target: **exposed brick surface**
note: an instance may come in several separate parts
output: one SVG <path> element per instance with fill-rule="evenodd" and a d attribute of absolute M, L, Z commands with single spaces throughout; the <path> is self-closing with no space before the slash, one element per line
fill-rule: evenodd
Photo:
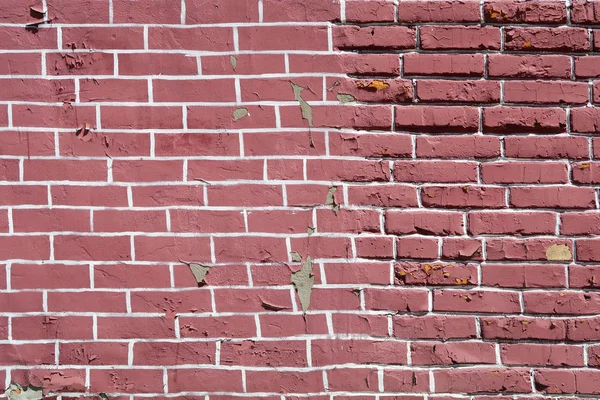
<path fill-rule="evenodd" d="M 0 0 L 0 383 L 42 386 L 47 398 L 113 400 L 244 400 L 526 400 L 596 398 L 600 395 L 600 202 L 600 0 Z"/>

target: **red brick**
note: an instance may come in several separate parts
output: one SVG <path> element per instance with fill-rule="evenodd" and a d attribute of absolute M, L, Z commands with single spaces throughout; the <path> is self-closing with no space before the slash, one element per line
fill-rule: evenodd
<path fill-rule="evenodd" d="M 12 264 L 11 269 L 11 288 L 16 290 L 23 289 L 55 289 L 72 288 L 77 289 L 90 287 L 89 269 L 88 265 L 33 264 Z"/>
<path fill-rule="evenodd" d="M 533 288 L 564 287 L 566 284 L 566 278 L 565 269 L 563 265 L 541 264 L 486 264 L 482 267 L 482 283 L 487 286 L 517 288 Z"/>
<path fill-rule="evenodd" d="M 23 161 L 24 175 L 24 181 L 31 181 L 106 181 L 107 177 L 107 166 L 105 160 L 79 160 L 39 159 L 33 160 L 29 159 Z"/>
<path fill-rule="evenodd" d="M 240 154 L 239 135 L 232 133 L 189 134 L 183 133 L 165 133 L 155 135 L 155 150 L 156 156 L 236 156 Z"/>
<path fill-rule="evenodd" d="M 131 231 L 154 232 L 166 232 L 166 216 L 164 211 L 147 211 L 111 210 L 94 210 L 94 232 L 122 232 Z"/>
<path fill-rule="evenodd" d="M 325 154 L 325 142 L 324 135 L 320 132 L 280 132 L 274 133 L 264 132 L 258 133 L 244 133 L 244 153 L 250 156 L 273 155 L 281 156 L 292 155 L 312 155 L 316 156 Z"/>
<path fill-rule="evenodd" d="M 484 27 L 472 26 L 422 26 L 420 29 L 420 36 L 421 48 L 427 50 L 481 50 L 483 49 L 496 50 L 500 49 L 500 39 L 501 33 L 499 28 L 488 26 Z"/>
<path fill-rule="evenodd" d="M 372 363 L 395 364 L 406 364 L 406 359 L 407 347 L 405 343 L 394 341 L 385 341 L 357 340 L 351 339 L 347 340 L 337 339 L 332 340 L 315 340 L 311 342 L 312 350 L 312 361 L 314 366 L 326 366 L 340 364 L 356 363 L 367 364 Z"/>
<path fill-rule="evenodd" d="M 239 36 L 239 46 L 240 50 L 251 50 L 255 51 L 274 50 L 303 50 L 324 51 L 328 49 L 327 31 L 325 27 L 315 26 L 248 26 L 238 28 Z"/>
<path fill-rule="evenodd" d="M 600 123 L 600 108 L 576 108 L 571 111 L 571 127 L 573 132 L 590 133 L 600 133 L 600 128 L 598 124 Z"/>
<path fill-rule="evenodd" d="M 590 157 L 589 150 L 589 143 L 587 138 L 575 136 L 558 136 L 554 137 L 540 136 L 512 136 L 504 138 L 505 150 L 506 157 L 523 158 L 532 158 L 555 159 L 559 158 L 580 159 L 586 159 Z"/>
<path fill-rule="evenodd" d="M 7 292 L 5 293 L 0 293 L 0 312 L 11 312 L 15 313 L 34 312 L 42 312 L 43 307 L 42 304 L 42 292 L 21 292 L 17 293 L 13 292 Z"/>
<path fill-rule="evenodd" d="M 406 53 L 403 57 L 403 66 L 405 75 L 425 76 L 483 76 L 484 70 L 484 57 L 480 54 L 437 54 L 415 53 Z"/>
<path fill-rule="evenodd" d="M 382 161 L 360 160 L 347 160 L 343 159 L 335 160 L 312 159 L 307 161 L 307 176 L 309 180 L 332 181 L 368 182 L 375 181 L 389 181 L 390 177 L 390 171 L 387 162 Z"/>
<path fill-rule="evenodd" d="M 360 310 L 360 299 L 358 294 L 354 290 L 346 289 L 315 288 L 311 293 L 311 297 L 310 310 Z M 296 301 L 299 305 L 300 301 L 297 295 Z"/>
<path fill-rule="evenodd" d="M 398 129 L 404 131 L 434 133 L 441 132 L 476 132 L 479 124 L 479 116 L 477 108 L 469 107 L 416 106 L 406 107 L 397 106 L 395 109 L 395 124 Z"/>
<path fill-rule="evenodd" d="M 109 23 L 109 3 L 104 0 L 53 0 L 48 6 L 48 14 L 55 17 L 60 24 L 76 24 Z"/>
<path fill-rule="evenodd" d="M 174 181 L 181 181 L 183 174 L 183 162 L 180 160 L 163 160 L 159 161 L 155 160 L 114 160 L 112 168 L 113 181 L 118 182 L 151 182 Z"/>
<path fill-rule="evenodd" d="M 365 308 L 369 310 L 386 311 L 388 310 L 398 312 L 424 312 L 428 310 L 428 293 L 424 290 L 417 290 L 397 288 L 387 289 L 380 289 L 368 288 L 364 290 Z"/>
<path fill-rule="evenodd" d="M 443 238 L 442 243 L 442 258 L 453 260 L 476 260 L 480 261 L 483 260 L 482 249 L 482 243 L 480 239 L 464 238 Z"/>
<path fill-rule="evenodd" d="M 505 41 L 505 50 L 516 51 L 543 51 L 566 52 L 584 52 L 589 50 L 589 39 L 587 29 L 566 27 L 548 28 L 536 28 L 508 27 L 504 29 Z"/>
<path fill-rule="evenodd" d="M 211 294 L 206 290 L 196 290 L 192 291 L 175 292 L 163 291 L 148 291 L 132 292 L 131 297 L 131 311 L 136 312 L 165 313 L 168 319 L 179 313 L 209 312 L 212 311 L 211 302 Z"/>
<path fill-rule="evenodd" d="M 118 261 L 126 261 L 131 260 L 130 247 L 130 241 L 128 236 L 117 236 L 111 237 L 95 236 L 56 235 L 54 239 L 55 258 L 61 260 Z"/>
<path fill-rule="evenodd" d="M 584 208 L 596 208 L 594 189 L 583 187 L 554 187 L 514 187 L 510 189 L 510 202 L 512 206 L 522 208 Z"/>
<path fill-rule="evenodd" d="M 105 129 L 175 129 L 183 127 L 182 115 L 182 111 L 180 107 L 171 106 L 167 107 L 156 106 L 134 107 L 101 106 L 102 126 Z"/>
<path fill-rule="evenodd" d="M 468 364 L 496 364 L 495 347 L 493 343 L 487 343 L 467 342 L 461 343 L 425 342 L 413 342 L 411 345 L 411 357 L 413 365 L 445 365 Z"/>
<path fill-rule="evenodd" d="M 315 72 L 331 72 L 335 73 L 342 72 L 350 75 L 389 76 L 396 76 L 400 75 L 399 57 L 395 54 L 347 53 L 340 54 L 316 54 L 312 55 L 300 54 L 289 54 L 290 72 L 294 73 Z"/>
<path fill-rule="evenodd" d="M 307 393 L 322 392 L 324 388 L 322 371 L 312 371 L 303 372 L 289 371 L 246 371 L 246 381 L 247 391 L 251 393 L 256 392 L 296 393 Z"/>
<path fill-rule="evenodd" d="M 369 205 L 391 207 L 417 207 L 416 188 L 411 186 L 394 183 L 395 184 L 373 185 L 348 186 L 348 203 L 352 205 Z M 289 185 L 288 187 L 288 197 L 289 195 Z"/>
<path fill-rule="evenodd" d="M 14 209 L 12 212 L 13 223 L 15 232 L 48 232 L 63 231 L 86 232 L 90 232 L 90 212 L 86 210 L 46 208 L 44 209 Z"/>
<path fill-rule="evenodd" d="M 247 261 L 256 262 L 273 262 L 287 259 L 287 255 L 285 239 L 281 238 L 277 238 L 245 236 L 240 236 L 236 237 L 214 237 L 215 256 L 218 263 L 227 262 Z"/>
<path fill-rule="evenodd" d="M 537 78 L 570 78 L 571 70 L 571 66 L 570 57 L 565 55 L 521 55 L 499 54 L 490 54 L 488 57 L 488 73 L 490 77 Z"/>
<path fill-rule="evenodd" d="M 179 392 L 183 391 L 188 392 L 196 392 L 200 391 L 215 392 L 220 392 L 231 391 L 242 392 L 242 371 L 206 369 L 186 369 L 171 369 L 168 373 L 168 381 L 170 390 Z M 198 378 L 202 375 L 202 379 Z"/>
<path fill-rule="evenodd" d="M 5 0 L 0 6 L 0 21 L 3 23 L 26 23 L 30 16 L 30 12 L 29 8 L 19 0 Z"/>
<path fill-rule="evenodd" d="M 535 370 L 535 387 L 545 388 L 540 392 L 549 394 L 564 393 L 593 394 L 600 393 L 596 387 L 588 383 L 598 378 L 598 371 L 592 370 L 584 370 L 578 371 L 550 369 L 543 370 Z M 560 386 L 555 384 L 555 382 L 563 382 Z"/>
<path fill-rule="evenodd" d="M 371 1 L 367 2 L 360 0 L 355 0 L 353 1 L 348 1 L 346 4 L 345 14 L 346 22 L 356 22 L 360 23 L 371 22 L 394 22 L 395 10 L 394 4 L 386 1 Z"/>
<path fill-rule="evenodd" d="M 160 3 L 122 0 L 114 0 L 113 6 L 114 18 L 114 23 L 139 23 L 166 24 L 179 24 L 181 20 L 180 15 L 181 15 L 180 4 L 173 4 L 169 5 Z"/>
<path fill-rule="evenodd" d="M 13 365 L 55 365 L 55 349 L 54 344 L 49 343 L 47 344 L 0 344 L 0 365 L 4 365 L 8 366 Z"/>
<path fill-rule="evenodd" d="M 270 73 L 285 73 L 285 62 L 283 54 L 236 54 L 235 56 L 221 55 L 215 55 L 201 56 L 202 75 L 256 75 Z M 313 68 L 309 72 L 316 72 Z"/>
<path fill-rule="evenodd" d="M 289 289 L 283 289 L 279 290 L 273 289 L 215 289 L 214 296 L 217 312 L 232 312 L 239 313 L 262 312 L 270 310 L 265 304 L 285 310 L 292 310 L 292 302 Z"/>
<path fill-rule="evenodd" d="M 296 159 L 296 160 L 275 159 L 267 161 L 267 180 L 302 180 L 304 175 L 303 160 Z"/>
<path fill-rule="evenodd" d="M 421 201 L 425 207 L 448 208 L 502 208 L 506 207 L 505 192 L 506 188 L 467 185 L 462 187 L 450 186 L 429 186 L 421 188 Z"/>
<path fill-rule="evenodd" d="M 143 261 L 160 261 L 173 262 L 179 260 L 199 262 L 210 262 L 210 242 L 208 237 L 187 237 L 165 236 L 155 236 L 149 237 L 137 236 L 135 239 L 135 245 L 136 259 Z"/>
<path fill-rule="evenodd" d="M 577 256 L 577 260 L 582 261 L 586 261 L 593 262 L 600 261 L 600 248 L 598 247 L 599 241 L 595 239 L 577 239 L 576 242 Z"/>
<path fill-rule="evenodd" d="M 48 293 L 48 310 L 51 312 L 116 312 L 126 312 L 126 297 L 124 292 L 112 292 L 91 291 L 87 292 L 52 292 Z"/>
<path fill-rule="evenodd" d="M 451 159 L 470 158 L 495 158 L 500 156 L 500 142 L 499 138 L 487 136 L 449 136 L 443 135 L 439 136 L 420 136 L 416 138 L 416 155 L 420 158 L 447 158 Z"/>
<path fill-rule="evenodd" d="M 270 106 L 248 106 L 235 108 L 229 107 L 193 106 L 189 106 L 187 112 L 188 117 L 187 121 L 189 129 L 234 129 L 257 128 L 270 128 L 275 127 L 275 115 L 274 108 Z M 236 120 L 233 114 L 237 110 L 246 110 L 246 115 Z"/>
<path fill-rule="evenodd" d="M 504 107 L 501 106 L 497 107 L 483 108 L 483 128 L 485 133 L 522 133 L 526 132 L 547 133 L 555 133 L 564 132 L 566 127 L 566 117 L 564 109 L 554 108 L 536 108 L 514 107 Z"/>
<path fill-rule="evenodd" d="M 263 185 L 241 184 L 233 186 L 224 186 L 210 185 L 208 188 L 208 201 L 211 206 L 258 206 L 262 205 L 267 206 L 271 206 L 282 205 L 282 190 L 280 186 L 272 185 Z"/>
<path fill-rule="evenodd" d="M 383 381 L 384 379 L 384 386 L 387 390 L 397 392 L 417 392 L 422 393 L 428 391 L 430 386 L 430 378 L 428 372 L 421 370 L 415 371 L 407 370 L 392 369 L 388 370 L 384 370 Z M 411 399 L 416 400 L 413 396 L 406 396 L 406 399 Z"/>
<path fill-rule="evenodd" d="M 415 233 L 429 235 L 461 235 L 464 231 L 462 213 L 456 212 L 443 212 L 421 211 L 408 212 L 404 211 L 390 211 L 385 212 L 385 228 L 387 233 L 400 234 L 413 234 Z"/>
<path fill-rule="evenodd" d="M 122 207 L 127 206 L 127 188 L 122 186 L 86 186 L 64 185 L 51 185 L 51 196 L 53 205 L 88 206 L 95 206 Z M 47 190 L 45 190 L 44 203 L 47 203 Z"/>
<path fill-rule="evenodd" d="M 196 102 L 234 102 L 235 98 L 234 79 L 220 80 L 165 80 L 153 79 L 153 98 L 155 102 L 185 102 L 189 101 Z"/>
<path fill-rule="evenodd" d="M 377 337 L 388 337 L 388 318 L 384 315 L 363 315 L 356 313 L 349 314 L 333 313 L 333 330 L 335 334 L 354 334 L 367 335 Z"/>
<path fill-rule="evenodd" d="M 191 185 L 145 186 L 138 186 L 132 187 L 133 195 L 133 203 L 135 206 L 156 207 L 167 205 L 181 205 L 200 206 L 204 204 L 203 193 L 203 185 Z"/>
<path fill-rule="evenodd" d="M 551 292 L 536 292 L 532 291 L 523 294 L 525 306 L 525 312 L 532 314 L 559 314 L 582 315 L 588 314 L 593 315 L 597 315 L 600 308 L 600 298 L 597 293 L 588 293 L 571 291 Z"/>
<path fill-rule="evenodd" d="M 468 231 L 470 235 L 495 234 L 508 234 L 517 236 L 526 235 L 554 234 L 556 230 L 557 214 L 553 212 L 500 212 L 477 211 L 468 213 Z"/>
<path fill-rule="evenodd" d="M 396 161 L 394 164 L 394 177 L 396 182 L 408 182 L 412 183 L 421 182 L 444 183 L 477 182 L 477 164 L 473 162 L 441 161 Z"/>
<path fill-rule="evenodd" d="M 197 62 L 195 57 L 190 57 L 184 54 L 168 53 L 154 54 L 156 53 L 125 53 L 118 56 L 119 75 L 190 75 L 196 75 L 198 71 Z"/>
<path fill-rule="evenodd" d="M 207 342 L 187 342 L 183 343 L 163 342 L 135 342 L 133 349 L 133 359 L 135 365 L 154 365 L 158 366 L 163 365 L 194 364 L 214 364 L 215 344 Z"/>
<path fill-rule="evenodd" d="M 292 211 L 284 210 L 270 210 L 266 211 L 260 210 L 256 210 L 247 212 L 248 228 L 248 232 L 263 232 L 267 233 L 271 232 L 284 233 L 306 233 L 308 228 L 312 226 L 312 211 L 308 210 L 296 210 Z M 243 228 L 243 218 L 241 224 Z M 239 231 L 243 233 L 243 229 Z"/>
<path fill-rule="evenodd" d="M 110 27 L 68 27 L 62 28 L 62 43 L 64 49 L 93 49 L 97 50 L 128 49 L 144 49 L 143 27 L 118 27 L 112 26 Z"/>
<path fill-rule="evenodd" d="M 559 1 L 546 1 L 542 3 L 524 3 L 512 1 L 486 0 L 484 7 L 484 15 L 485 21 L 491 23 L 512 24 L 516 23 L 535 24 L 564 24 L 567 20 L 567 10 L 564 3 Z"/>
<path fill-rule="evenodd" d="M 268 337 L 298 336 L 308 334 L 326 334 L 328 330 L 326 320 L 324 314 L 288 315 L 263 314 L 259 316 L 261 327 L 261 332 L 263 336 Z"/>
<path fill-rule="evenodd" d="M 596 341 L 600 336 L 598 330 L 598 326 L 599 320 L 596 316 L 591 318 L 571 318 L 566 320 L 567 326 L 567 339 L 571 341 L 581 342 Z"/>
<path fill-rule="evenodd" d="M 38 127 L 69 128 L 75 130 L 84 124 L 88 124 L 89 128 L 94 128 L 96 124 L 95 111 L 95 107 L 83 106 L 75 106 L 71 105 L 65 106 L 16 105 L 13 105 L 12 109 L 13 115 L 13 125 L 19 127 Z"/>
<path fill-rule="evenodd" d="M 353 128 L 357 130 L 387 130 L 391 128 L 392 124 L 392 118 L 391 107 L 384 105 L 372 105 L 368 106 L 362 105 L 351 106 L 347 105 L 337 106 L 334 105 L 330 106 L 312 106 L 312 116 L 313 126 L 319 128 L 325 127 L 336 128 Z M 280 109 L 282 127 L 305 128 L 311 123 L 303 118 L 300 108 L 296 106 L 282 106 Z"/>
<path fill-rule="evenodd" d="M 465 103 L 497 103 L 500 99 L 500 85 L 498 82 L 479 80 L 470 80 L 462 81 L 429 79 L 427 80 L 417 80 L 417 97 L 419 101 L 425 103 L 429 102 L 442 103 L 456 102 Z"/>
<path fill-rule="evenodd" d="M 577 0 L 572 3 L 571 16 L 572 23 L 579 24 L 594 25 L 599 23 L 598 12 L 597 10 L 599 10 L 598 5 L 595 1 L 587 1 Z"/>
<path fill-rule="evenodd" d="M 415 237 L 403 237 L 396 240 L 397 256 L 399 258 L 424 259 L 434 259 L 438 258 L 438 240 L 433 238 Z"/>
<path fill-rule="evenodd" d="M 68 340 L 92 340 L 92 317 L 72 316 L 34 316 L 12 317 L 12 340 L 55 340 L 59 339 Z"/>
<path fill-rule="evenodd" d="M 274 286 L 291 285 L 291 273 L 300 269 L 301 267 L 301 263 L 288 264 L 279 263 L 277 264 L 259 264 L 250 266 L 253 284 L 256 286 Z M 322 283 L 320 273 L 320 268 L 315 265 L 312 271 L 316 284 Z M 211 279 L 210 275 L 207 279 Z"/>
<path fill-rule="evenodd" d="M 60 356 L 59 360 L 61 364 L 66 365 L 127 365 L 128 361 L 128 343 L 106 342 L 99 343 L 87 342 L 74 342 L 70 343 L 59 343 Z"/>
<path fill-rule="evenodd" d="M 504 100 L 508 103 L 554 104 L 586 104 L 589 100 L 589 89 L 587 84 L 582 82 L 567 82 L 545 81 L 508 81 L 504 83 Z"/>
<path fill-rule="evenodd" d="M 4 27 L 0 28 L 0 50 L 53 50 L 57 48 L 57 33 L 55 28 L 47 28 L 35 30 L 24 29 L 20 26 L 18 27 Z"/>
<path fill-rule="evenodd" d="M 264 160 L 190 160 L 188 163 L 188 169 L 187 173 L 189 178 L 194 180 L 201 179 L 205 181 L 249 180 L 263 180 L 264 176 Z"/>
<path fill-rule="evenodd" d="M 440 339 L 442 340 L 464 338 L 474 338 L 476 335 L 476 321 L 474 317 L 464 316 L 441 316 L 428 315 L 424 316 L 393 316 L 394 330 L 394 337 L 404 339 Z"/>
<path fill-rule="evenodd" d="M 486 243 L 487 261 L 507 261 L 511 260 L 518 261 L 548 261 L 548 247 L 555 245 L 561 246 L 559 250 L 565 246 L 569 249 L 568 253 L 572 255 L 572 248 L 571 241 L 563 239 L 552 239 L 540 238 L 518 239 L 492 238 L 487 238 Z M 572 261 L 572 256 L 564 257 L 569 259 L 560 260 L 568 262 Z"/>
<path fill-rule="evenodd" d="M 578 184 L 584 183 L 585 184 L 596 183 L 600 181 L 600 164 L 593 162 L 588 162 L 584 163 L 576 163 L 572 164 L 572 177 L 574 182 Z"/>
<path fill-rule="evenodd" d="M 356 284 L 365 283 L 379 285 L 383 285 L 390 284 L 390 266 L 389 262 L 371 262 L 367 263 L 326 263 L 324 267 L 326 277 L 329 284 Z M 367 291 L 364 292 L 366 297 Z M 390 248 L 391 246 L 391 239 L 390 241 Z"/>
<path fill-rule="evenodd" d="M 141 80 L 109 79 L 82 79 L 80 82 L 80 102 L 148 102 L 148 85 L 147 81 Z"/>
<path fill-rule="evenodd" d="M 94 369 L 90 371 L 90 390 L 97 392 L 105 391 L 110 392 L 133 393 L 161 393 L 163 390 L 163 371 L 156 369 Z"/>
<path fill-rule="evenodd" d="M 500 292 L 488 291 L 466 290 L 435 290 L 433 294 L 433 311 L 471 312 L 484 313 L 519 313 L 521 309 L 518 292 L 512 292 L 504 291 Z"/>
<path fill-rule="evenodd" d="M 19 174 L 20 176 L 19 168 L 20 161 L 16 159 L 12 159 L 10 160 L 0 160 L 0 181 L 12 181 L 14 182 L 19 181 Z"/>
<path fill-rule="evenodd" d="M 173 322 L 162 317 L 98 317 L 97 328 L 99 339 L 163 339 L 167 338 L 171 339 L 175 337 L 173 326 Z"/>
<path fill-rule="evenodd" d="M 487 184 L 494 183 L 568 183 L 568 177 L 567 164 L 559 162 L 516 162 L 504 162 L 484 163 L 481 168 L 482 182 Z"/>
<path fill-rule="evenodd" d="M 256 328 L 254 316 L 242 316 L 238 316 L 198 317 L 179 317 L 180 323 L 181 337 L 186 338 L 247 338 L 256 336 Z M 281 318 L 281 315 L 276 315 L 275 318 Z M 267 316 L 261 314 L 261 318 Z"/>
<path fill-rule="evenodd" d="M 349 25 L 344 26 L 333 26 L 333 43 L 336 48 L 340 50 L 357 50 L 361 49 L 368 50 L 395 50 L 414 49 L 416 45 L 416 33 L 414 28 L 402 26 L 372 26 L 364 27 Z"/>
<path fill-rule="evenodd" d="M 44 388 L 50 392 L 81 392 L 85 391 L 85 371 L 82 369 L 65 369 L 61 368 L 55 369 L 43 369 L 31 369 L 27 370 L 23 369 L 14 371 L 11 377 L 18 382 L 27 382 L 32 385 L 36 386 L 44 384 Z"/>
<path fill-rule="evenodd" d="M 125 133 L 108 133 L 90 132 L 82 139 L 81 137 L 69 132 L 67 133 L 59 133 L 60 153 L 67 156 L 91 156 L 102 157 L 109 156 L 113 157 L 150 156 L 150 135 L 143 133 L 137 134 L 129 132 Z"/>
<path fill-rule="evenodd" d="M 454 23 L 465 22 L 480 22 L 480 12 L 479 5 L 473 2 L 465 1 L 461 1 L 457 2 L 448 0 L 426 3 L 419 1 L 403 1 L 399 8 L 399 22 L 412 23 L 437 23 L 450 22 Z"/>
<path fill-rule="evenodd" d="M 319 232 L 347 232 L 351 233 L 372 232 L 378 233 L 381 229 L 380 224 L 380 214 L 374 210 L 361 210 L 341 209 L 336 212 L 329 210 L 321 209 L 317 211 L 317 224 Z"/>
<path fill-rule="evenodd" d="M 29 79 L 1 79 L 0 81 L 4 89 L 0 95 L 0 100 L 5 101 L 25 101 L 52 102 L 75 101 L 75 96 L 74 81 L 65 79 L 55 80 Z"/>
<path fill-rule="evenodd" d="M 434 371 L 434 377 L 436 385 L 436 392 L 457 393 L 500 392 L 505 390 L 510 392 L 519 393 L 531 393 L 531 378 L 529 369 L 503 368 L 490 370 L 473 368 L 467 368 L 465 369 L 447 369 Z"/>
<path fill-rule="evenodd" d="M 90 53 L 49 53 L 46 55 L 47 73 L 55 75 L 113 75 L 115 67 L 114 62 L 114 56 L 109 53 L 92 52 Z"/>
<path fill-rule="evenodd" d="M 442 286 L 457 286 L 478 283 L 477 272 L 477 266 L 474 264 L 447 263 L 437 262 L 433 263 L 429 262 L 401 262 L 395 264 L 394 268 L 395 278 L 394 282 L 396 285 L 417 286 L 429 285 Z"/>
<path fill-rule="evenodd" d="M 307 101 L 323 100 L 323 79 L 320 77 L 298 77 L 293 79 L 285 78 L 249 78 L 240 80 L 241 94 L 242 101 L 246 102 L 259 101 L 295 101 L 295 96 L 292 83 L 303 88 L 302 93 L 302 98 Z M 217 86 L 218 82 L 213 85 Z M 219 86 L 218 90 L 222 90 Z"/>
<path fill-rule="evenodd" d="M 47 132 L 9 131 L 4 131 L 2 134 L 2 149 L 3 155 L 26 156 L 54 156 L 55 152 L 54 133 Z"/>
<path fill-rule="evenodd" d="M 306 343 L 303 341 L 267 341 L 259 342 L 246 340 L 239 342 L 223 342 L 221 347 L 220 360 L 222 365 L 248 366 L 267 367 L 307 367 L 307 360 Z"/>
<path fill-rule="evenodd" d="M 327 371 L 328 388 L 333 391 L 354 391 L 358 392 L 371 391 L 375 391 L 379 381 L 378 372 L 376 369 L 358 368 L 347 369 L 341 368 L 336 368 Z"/>
<path fill-rule="evenodd" d="M 258 4 L 250 0 L 243 0 L 236 3 L 235 5 L 225 0 L 191 0 L 186 5 L 186 24 L 193 24 L 222 23 L 245 22 L 258 22 Z"/>
<path fill-rule="evenodd" d="M 196 210 L 174 209 L 170 211 L 171 231 L 176 232 L 199 232 L 206 233 L 229 232 L 245 232 L 244 219 L 243 214 L 238 211 L 204 210 Z"/>
<path fill-rule="evenodd" d="M 569 283 L 570 287 L 575 288 L 593 288 L 597 287 L 600 282 L 600 268 L 597 266 L 569 265 Z"/>
<path fill-rule="evenodd" d="M 366 236 L 364 237 L 359 237 L 355 238 L 355 242 L 357 257 L 361 258 L 382 259 L 389 259 L 393 258 L 393 237 L 373 236 Z"/>
<path fill-rule="evenodd" d="M 195 27 L 191 28 L 183 27 L 179 27 L 175 28 L 171 27 L 150 27 L 148 33 L 148 45 L 150 49 L 173 50 L 184 50 L 207 51 L 234 51 L 232 28 L 222 27 Z M 193 59 L 193 56 L 187 56 Z"/>
<path fill-rule="evenodd" d="M 170 287 L 169 269 L 167 265 L 94 265 L 94 288 L 113 288 L 117 287 L 124 288 L 161 288 Z"/>
<path fill-rule="evenodd" d="M 34 260 L 48 260 L 50 255 L 50 249 L 49 238 L 46 236 L 2 236 L 0 239 L 0 259 L 5 260 L 13 259 Z"/>
<path fill-rule="evenodd" d="M 332 77 L 327 80 L 327 100 L 339 100 L 339 95 L 352 95 L 351 101 L 355 101 L 373 103 L 409 103 L 413 102 L 414 93 L 413 92 L 413 84 L 410 80 L 400 79 L 376 79 L 378 80 L 349 78 Z M 379 85 L 383 89 L 377 90 L 372 87 Z"/>
<path fill-rule="evenodd" d="M 600 57 L 596 56 L 586 55 L 584 56 L 574 57 L 574 73 L 577 78 L 592 78 L 600 76 L 600 71 L 597 67 Z"/>

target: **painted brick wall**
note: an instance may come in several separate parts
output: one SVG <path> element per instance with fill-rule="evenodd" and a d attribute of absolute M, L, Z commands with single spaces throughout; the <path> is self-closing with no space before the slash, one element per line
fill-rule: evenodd
<path fill-rule="evenodd" d="M 0 9 L 0 382 L 39 385 L 50 395 L 118 399 L 172 398 L 184 394 L 190 399 L 445 399 L 482 400 L 497 394 L 525 399 L 554 395 L 599 395 L 600 371 L 600 216 L 596 186 L 600 181 L 600 85 L 600 30 L 600 3 L 580 1 L 501 1 L 157 0 L 1 0 Z"/>

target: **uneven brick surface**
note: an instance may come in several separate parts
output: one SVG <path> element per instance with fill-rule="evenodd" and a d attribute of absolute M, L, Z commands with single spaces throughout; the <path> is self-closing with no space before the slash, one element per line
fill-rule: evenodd
<path fill-rule="evenodd" d="M 0 383 L 42 386 L 48 398 L 238 400 L 242 399 L 297 400 L 459 400 L 589 398 L 600 396 L 600 215 L 597 186 L 600 178 L 600 52 L 600 0 L 0 0 Z"/>

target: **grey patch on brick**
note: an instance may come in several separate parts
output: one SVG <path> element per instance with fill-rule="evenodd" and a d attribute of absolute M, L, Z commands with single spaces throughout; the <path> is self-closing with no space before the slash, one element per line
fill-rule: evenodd
<path fill-rule="evenodd" d="M 293 283 L 298 294 L 303 311 L 306 312 L 310 305 L 310 298 L 314 283 L 313 266 L 312 260 L 309 254 L 307 257 L 300 270 L 292 273 L 291 282 Z"/>

